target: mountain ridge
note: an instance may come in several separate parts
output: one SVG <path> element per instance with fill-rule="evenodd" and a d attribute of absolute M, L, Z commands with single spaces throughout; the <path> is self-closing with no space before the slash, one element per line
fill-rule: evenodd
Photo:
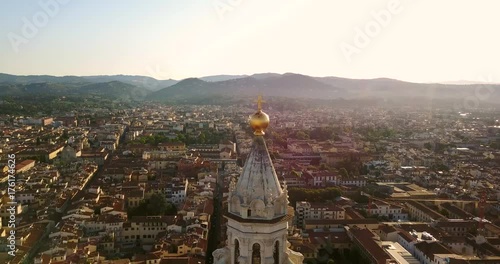
<path fill-rule="evenodd" d="M 386 78 L 364 79 L 353 79 L 333 76 L 325 77 L 316 77 L 294 73 L 258 73 L 250 75 L 217 75 L 179 80 L 157 80 L 151 77 L 136 75 L 61 76 L 41 75 L 31 75 L 21 76 L 0 73 L 0 95 L 11 95 L 34 94 L 42 92 L 53 93 L 59 95 L 65 92 L 73 94 L 85 94 L 90 93 L 111 98 L 116 97 L 128 100 L 146 100 L 164 102 L 170 102 L 181 101 L 186 103 L 193 102 L 202 102 L 216 98 L 238 98 L 252 96 L 260 93 L 269 96 L 292 98 L 331 99 L 354 99 L 358 98 L 391 99 L 424 97 L 430 99 L 476 99 L 487 102 L 500 103 L 500 84 L 451 84 L 429 83 L 416 83 Z M 477 96 L 479 90 L 481 98 Z"/>

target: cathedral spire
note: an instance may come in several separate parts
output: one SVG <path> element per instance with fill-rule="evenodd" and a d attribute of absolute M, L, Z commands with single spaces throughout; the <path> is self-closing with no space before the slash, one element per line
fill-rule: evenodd
<path fill-rule="evenodd" d="M 285 216 L 287 213 L 288 200 L 282 189 L 277 176 L 264 139 L 264 130 L 268 127 L 269 121 L 269 116 L 262 111 L 262 97 L 260 94 L 257 100 L 257 112 L 250 116 L 249 121 L 250 125 L 254 131 L 254 138 L 252 148 L 248 156 L 241 174 L 236 185 L 232 187 L 230 208 L 229 213 L 246 219 L 250 218 L 255 219 L 270 220 Z"/>
<path fill-rule="evenodd" d="M 214 264 L 239 264 L 243 263 L 262 264 L 281 264 L 285 263 L 294 264 L 302 263 L 304 258 L 301 254 L 293 251 L 289 247 L 290 243 L 287 241 L 288 227 L 294 215 L 288 213 L 288 200 L 286 183 L 282 188 L 275 170 L 264 139 L 264 130 L 269 126 L 269 116 L 262 111 L 262 95 L 257 98 L 257 111 L 249 117 L 249 124 L 254 131 L 254 135 L 252 148 L 247 158 L 241 174 L 236 183 L 233 179 L 230 184 L 228 200 L 228 212 L 224 215 L 227 220 L 227 247 L 213 251 Z"/>

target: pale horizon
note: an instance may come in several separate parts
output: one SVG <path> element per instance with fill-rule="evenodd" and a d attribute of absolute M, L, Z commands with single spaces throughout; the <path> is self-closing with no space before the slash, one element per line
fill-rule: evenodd
<path fill-rule="evenodd" d="M 332 77 L 350 79 L 357 80 L 355 79 L 362 80 L 387 79 L 390 79 L 405 82 L 411 83 L 432 84 L 432 83 L 441 84 L 466 85 L 471 84 L 500 84 L 499 82 L 489 82 L 486 80 L 455 80 L 447 81 L 425 82 L 416 82 L 387 77 L 363 78 L 353 78 L 340 76 L 328 75 L 322 76 L 318 76 L 306 75 L 306 76 L 323 78 L 324 77 Z M 104 76 L 141 76 L 154 78 L 153 76 L 134 74 L 109 74 L 87 75 L 60 75 L 38 74 L 15 74 L 4 72 L 0 72 L 0 74 L 5 74 L 19 76 L 42 76 L 67 77 L 81 77 Z M 289 74 L 287 73 L 294 74 L 304 75 L 306 74 L 291 72 L 284 72 L 280 73 L 276 72 L 257 72 L 259 73 L 243 74 L 220 74 L 200 76 L 192 76 L 184 78 L 176 79 L 172 78 L 162 79 L 155 79 L 159 81 L 170 80 L 180 81 L 191 78 L 202 78 L 216 76 L 251 76 L 255 74 Z"/>
<path fill-rule="evenodd" d="M 251 75 L 255 73 L 295 73 L 317 77 L 330 76 L 355 79 L 387 78 L 419 83 L 443 83 L 454 82 L 499 83 L 500 71 L 496 64 L 500 59 L 500 39 L 495 34 L 500 18 L 496 14 L 500 4 L 493 0 L 480 2 L 443 0 L 438 2 L 427 0 L 413 2 L 409 0 L 363 1 L 346 2 L 327 0 L 320 0 L 313 3 L 302 0 L 278 0 L 270 3 L 263 0 L 217 0 L 153 1 L 142 3 L 131 1 L 94 1 L 43 0 L 6 2 L 0 12 L 1 53 L 0 72 L 17 75 L 87 76 L 96 75 L 136 75 L 152 77 L 159 80 L 222 75 Z M 30 35 L 25 35 L 26 20 L 37 31 Z M 361 31 L 363 45 L 357 45 Z"/>

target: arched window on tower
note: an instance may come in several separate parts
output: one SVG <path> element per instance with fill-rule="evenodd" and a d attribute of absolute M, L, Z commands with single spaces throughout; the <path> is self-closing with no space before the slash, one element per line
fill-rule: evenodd
<path fill-rule="evenodd" d="M 235 264 L 239 264 L 238 259 L 240 255 L 239 242 L 236 238 L 235 240 L 235 245 L 234 258 L 234 262 Z"/>
<path fill-rule="evenodd" d="M 260 246 L 260 244 L 256 243 L 252 245 L 252 264 L 261 264 Z"/>
<path fill-rule="evenodd" d="M 274 264 L 279 264 L 280 256 L 279 241 L 276 241 L 274 247 L 274 251 L 273 256 L 274 260 Z"/>

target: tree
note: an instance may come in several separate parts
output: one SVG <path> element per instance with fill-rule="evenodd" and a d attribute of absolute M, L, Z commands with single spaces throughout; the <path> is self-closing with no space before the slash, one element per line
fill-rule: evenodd
<path fill-rule="evenodd" d="M 178 249 L 178 247 L 174 244 L 172 242 L 168 248 L 168 252 L 171 253 L 177 253 Z"/>
<path fill-rule="evenodd" d="M 435 152 L 438 153 L 442 153 L 445 149 L 449 147 L 448 145 L 440 143 L 436 143 L 435 148 Z"/>
<path fill-rule="evenodd" d="M 438 212 L 440 212 L 440 214 L 446 217 L 449 217 L 450 215 L 448 211 L 444 209 L 442 209 Z"/>
<path fill-rule="evenodd" d="M 424 143 L 424 148 L 429 149 L 427 150 L 432 150 L 432 144 L 428 142 Z"/>
<path fill-rule="evenodd" d="M 500 149 L 500 142 L 498 139 L 496 142 L 492 142 L 490 145 L 491 148 L 496 149 Z"/>
<path fill-rule="evenodd" d="M 357 192 L 357 193 L 350 196 L 350 198 L 354 201 L 358 203 L 368 203 L 369 200 L 367 196 L 363 195 L 361 195 L 361 192 Z"/>
<path fill-rule="evenodd" d="M 350 263 L 365 263 L 365 261 L 363 261 L 363 257 L 360 250 L 356 247 L 354 247 L 351 251 L 349 255 L 349 259 Z"/>
<path fill-rule="evenodd" d="M 368 166 L 362 166 L 361 171 L 360 170 L 361 175 L 367 175 L 369 172 Z"/>
<path fill-rule="evenodd" d="M 177 212 L 176 206 L 171 203 L 167 202 L 164 196 L 160 194 L 153 194 L 151 197 L 143 202 L 138 206 L 134 208 L 129 209 L 128 215 L 131 216 L 157 215 L 175 215 Z"/>
<path fill-rule="evenodd" d="M 65 140 L 69 139 L 68 131 L 66 130 L 64 130 L 61 136 L 62 141 L 63 140 Z"/>
<path fill-rule="evenodd" d="M 332 187 L 327 188 L 316 189 L 300 188 L 290 188 L 288 192 L 290 198 L 290 202 L 293 206 L 297 201 L 324 202 L 328 200 L 333 200 L 341 195 L 341 193 L 339 189 Z"/>
<path fill-rule="evenodd" d="M 202 132 L 198 138 L 199 143 L 203 144 L 206 143 L 206 136 L 204 132 Z"/>
<path fill-rule="evenodd" d="M 311 139 L 315 139 L 321 141 L 329 140 L 331 139 L 335 139 L 335 135 L 332 127 L 319 127 L 312 129 L 309 134 L 309 135 Z"/>
<path fill-rule="evenodd" d="M 186 139 L 186 136 L 184 134 L 180 133 L 178 134 L 177 135 L 177 141 L 185 143 Z"/>
<path fill-rule="evenodd" d="M 339 173 L 344 179 L 349 178 L 349 175 L 346 169 L 345 168 L 341 168 L 339 171 Z"/>
<path fill-rule="evenodd" d="M 296 136 L 297 139 L 304 140 L 309 139 L 309 135 L 307 134 L 303 131 L 298 131 L 295 136 Z"/>
<path fill-rule="evenodd" d="M 96 215 L 100 215 L 101 211 L 100 212 L 101 208 L 99 207 L 98 207 L 94 209 L 94 214 Z"/>
<path fill-rule="evenodd" d="M 359 212 L 363 217 L 368 218 L 369 217 L 367 211 L 363 209 L 361 210 L 359 210 Z"/>
<path fill-rule="evenodd" d="M 359 175 L 360 169 L 363 166 L 361 162 L 360 161 L 344 160 L 339 162 L 334 166 L 338 169 L 345 168 L 350 176 Z"/>
<path fill-rule="evenodd" d="M 438 171 L 449 171 L 450 169 L 449 167 L 443 164 L 433 164 L 431 167 L 431 169 Z"/>

